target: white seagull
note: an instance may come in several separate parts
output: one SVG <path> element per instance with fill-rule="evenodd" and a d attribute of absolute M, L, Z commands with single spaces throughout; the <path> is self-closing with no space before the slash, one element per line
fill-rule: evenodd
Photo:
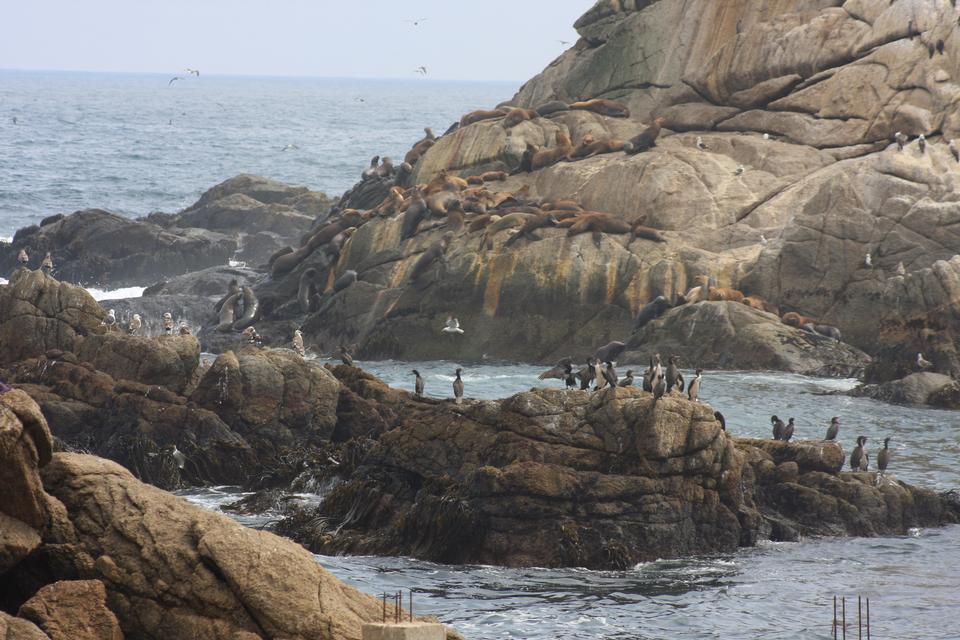
<path fill-rule="evenodd" d="M 441 331 L 445 333 L 451 333 L 462 334 L 465 332 L 460 327 L 458 319 L 451 316 L 446 320 L 446 325 Z"/>

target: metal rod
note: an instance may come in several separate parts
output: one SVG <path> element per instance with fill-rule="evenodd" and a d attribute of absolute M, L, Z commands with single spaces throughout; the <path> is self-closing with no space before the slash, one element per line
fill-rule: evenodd
<path fill-rule="evenodd" d="M 837 640 L 837 597 L 835 594 L 833 597 L 833 609 L 832 630 L 833 640 Z"/>
<path fill-rule="evenodd" d="M 870 600 L 867 596 L 866 601 L 867 636 L 867 640 L 870 640 L 871 636 L 870 621 Z"/>
<path fill-rule="evenodd" d="M 858 596 L 858 640 L 862 640 L 862 596 Z"/>
<path fill-rule="evenodd" d="M 845 595 L 841 600 L 842 606 L 842 640 L 846 640 L 846 628 L 845 605 Z"/>
<path fill-rule="evenodd" d="M 385 591 L 382 596 L 383 609 L 382 612 L 382 622 L 386 624 L 386 603 L 387 595 Z"/>
<path fill-rule="evenodd" d="M 413 595 L 412 588 L 409 592 L 409 620 L 412 624 L 413 620 Z"/>

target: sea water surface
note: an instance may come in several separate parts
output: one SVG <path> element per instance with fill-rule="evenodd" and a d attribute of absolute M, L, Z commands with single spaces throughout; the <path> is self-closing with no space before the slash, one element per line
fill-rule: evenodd
<path fill-rule="evenodd" d="M 849 637 L 856 638 L 857 595 L 871 600 L 871 638 L 954 639 L 960 636 L 948 621 L 960 610 L 960 526 L 917 530 L 898 538 L 805 539 L 796 543 L 765 543 L 733 553 L 644 563 L 624 571 L 531 568 L 517 569 L 487 566 L 448 566 L 406 558 L 316 556 L 320 563 L 342 579 L 372 594 L 413 589 L 415 612 L 435 615 L 470 638 L 609 638 L 678 639 L 682 638 L 765 639 L 830 638 L 834 595 L 847 596 Z M 700 397 L 727 417 L 728 431 L 741 436 L 770 437 L 769 415 L 797 418 L 797 439 L 822 438 L 832 416 L 841 417 L 840 439 L 849 454 L 857 435 L 866 435 L 872 461 L 883 438 L 889 436 L 894 453 L 889 476 L 940 491 L 960 488 L 960 421 L 956 412 L 891 406 L 866 399 L 824 394 L 854 387 L 856 380 L 832 380 L 769 372 L 705 372 Z M 426 379 L 426 395 L 451 398 L 454 368 L 461 365 L 468 398 L 496 399 L 537 386 L 560 387 L 560 380 L 537 380 L 544 367 L 507 363 L 401 362 L 357 362 L 393 386 L 412 390 L 411 369 L 417 368 Z M 186 491 L 188 499 L 216 510 L 238 498 L 236 487 Z M 237 518 L 249 526 L 266 526 L 276 515 Z M 633 365 L 618 364 L 621 373 Z"/>

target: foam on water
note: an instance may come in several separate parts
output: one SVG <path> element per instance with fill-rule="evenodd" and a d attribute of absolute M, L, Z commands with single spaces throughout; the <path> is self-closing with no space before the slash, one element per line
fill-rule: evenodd
<path fill-rule="evenodd" d="M 86 289 L 96 301 L 103 301 L 130 298 L 141 297 L 146 287 L 127 287 L 110 290 L 104 290 L 96 288 L 88 288 Z"/>

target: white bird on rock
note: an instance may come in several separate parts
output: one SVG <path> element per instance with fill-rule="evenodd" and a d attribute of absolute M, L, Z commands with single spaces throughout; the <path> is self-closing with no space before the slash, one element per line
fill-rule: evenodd
<path fill-rule="evenodd" d="M 916 361 L 918 368 L 923 369 L 931 368 L 934 364 L 927 360 L 923 357 L 922 353 L 918 353 Z"/>
<path fill-rule="evenodd" d="M 131 335 L 137 335 L 142 327 L 142 320 L 140 314 L 134 314 L 129 324 L 128 331 Z"/>
<path fill-rule="evenodd" d="M 864 263 L 866 267 L 871 268 L 872 268 L 873 264 L 872 263 L 872 258 L 870 252 L 867 252 L 865 256 Z"/>
<path fill-rule="evenodd" d="M 709 148 L 703 140 L 701 136 L 697 136 L 696 140 L 696 144 L 697 148 L 701 150 L 705 150 Z"/>
<path fill-rule="evenodd" d="M 109 309 L 107 315 L 101 322 L 101 326 L 103 326 L 108 330 L 106 331 L 111 331 L 115 329 L 117 325 L 117 322 L 114 309 Z"/>
<path fill-rule="evenodd" d="M 294 333 L 292 344 L 293 349 L 302 357 L 305 355 L 305 349 L 303 337 L 301 332 L 298 328 Z"/>
<path fill-rule="evenodd" d="M 460 327 L 459 320 L 451 316 L 446 320 L 446 326 L 442 330 L 442 332 L 447 333 L 463 334 L 465 332 Z"/>
<path fill-rule="evenodd" d="M 162 323 L 165 334 L 172 334 L 174 323 L 171 312 L 165 312 L 162 317 Z"/>

